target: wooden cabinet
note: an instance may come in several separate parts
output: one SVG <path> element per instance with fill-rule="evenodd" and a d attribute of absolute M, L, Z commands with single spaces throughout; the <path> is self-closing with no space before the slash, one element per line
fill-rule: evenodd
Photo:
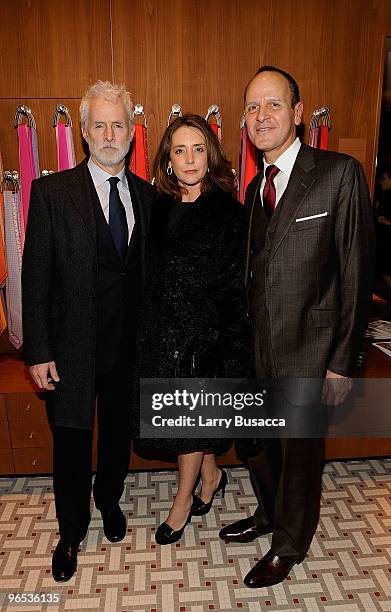
<path fill-rule="evenodd" d="M 9 429 L 4 396 L 0 394 L 0 474 L 6 475 L 14 473 L 14 466 L 9 433 Z"/>
<path fill-rule="evenodd" d="M 53 464 L 52 433 L 47 417 L 45 398 L 44 393 L 36 393 L 30 390 L 30 392 L 24 392 L 8 393 L 0 395 L 0 475 L 10 474 L 51 473 Z M 96 468 L 96 454 L 97 432 L 96 427 L 94 431 L 93 454 L 93 467 Z"/>
<path fill-rule="evenodd" d="M 17 392 L 4 395 L 9 431 L 15 473 L 44 473 L 52 471 L 52 435 L 46 414 L 46 404 L 41 394 Z"/>
<path fill-rule="evenodd" d="M 29 448 L 13 448 L 12 452 L 14 464 L 15 474 L 31 474 L 35 473 L 39 474 L 48 473 L 52 473 L 52 448 L 46 447 L 41 448 L 37 447 L 33 447 Z"/>

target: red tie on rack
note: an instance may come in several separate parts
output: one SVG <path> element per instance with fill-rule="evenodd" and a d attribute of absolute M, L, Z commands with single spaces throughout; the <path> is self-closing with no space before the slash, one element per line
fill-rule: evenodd
<path fill-rule="evenodd" d="M 142 178 L 148 181 L 150 180 L 149 174 L 148 159 L 147 129 L 145 125 L 139 124 L 135 124 L 135 131 L 133 139 L 132 152 L 130 163 L 130 168 L 133 173 Z"/>
<path fill-rule="evenodd" d="M 263 195 L 263 206 L 267 217 L 269 222 L 275 210 L 276 202 L 276 191 L 274 183 L 274 177 L 280 172 L 279 168 L 272 164 L 267 167 L 265 173 L 266 181 L 264 186 Z"/>
<path fill-rule="evenodd" d="M 220 110 L 219 106 L 216 104 L 212 104 L 208 109 L 205 119 L 210 125 L 215 134 L 221 143 L 222 132 L 221 134 L 221 126 L 222 124 Z M 215 118 L 215 122 L 212 123 L 210 120 L 213 116 Z"/>
<path fill-rule="evenodd" d="M 248 136 L 246 127 L 244 124 L 240 130 L 240 150 L 239 173 L 239 199 L 243 204 L 244 202 L 246 190 L 248 185 L 257 173 L 256 152 L 255 148 Z"/>
<path fill-rule="evenodd" d="M 219 126 L 215 123 L 210 123 L 211 127 L 218 139 L 221 140 L 221 136 L 220 132 L 221 130 Z"/>
<path fill-rule="evenodd" d="M 320 126 L 320 131 L 319 148 L 325 150 L 329 149 L 328 148 L 328 141 L 329 127 L 325 125 L 321 125 L 323 126 Z"/>
<path fill-rule="evenodd" d="M 309 146 L 326 150 L 328 149 L 328 133 L 331 128 L 331 124 L 330 111 L 328 107 L 321 107 L 313 112 L 310 122 L 309 137 Z"/>

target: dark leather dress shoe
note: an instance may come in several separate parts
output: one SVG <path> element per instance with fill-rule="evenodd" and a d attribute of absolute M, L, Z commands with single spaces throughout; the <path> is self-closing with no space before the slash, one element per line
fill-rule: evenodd
<path fill-rule="evenodd" d="M 64 539 L 60 539 L 53 554 L 52 561 L 52 573 L 53 579 L 57 582 L 67 582 L 73 575 L 77 566 L 77 555 L 79 544 L 70 542 Z"/>
<path fill-rule="evenodd" d="M 257 563 L 244 578 L 245 585 L 250 588 L 259 588 L 272 586 L 281 582 L 287 577 L 295 564 L 300 564 L 303 560 L 303 558 L 291 557 L 279 557 L 270 550 L 260 561 L 257 562 Z"/>
<path fill-rule="evenodd" d="M 220 530 L 219 537 L 226 542 L 239 543 L 246 543 L 251 542 L 257 538 L 272 532 L 272 527 L 265 523 L 265 526 L 261 528 L 255 525 L 253 516 L 240 520 L 227 526 Z"/>
<path fill-rule="evenodd" d="M 123 540 L 126 534 L 126 527 L 127 529 L 126 519 L 118 504 L 109 511 L 105 511 L 101 510 L 102 517 L 103 521 L 104 533 L 107 539 L 111 542 L 115 543 Z"/>

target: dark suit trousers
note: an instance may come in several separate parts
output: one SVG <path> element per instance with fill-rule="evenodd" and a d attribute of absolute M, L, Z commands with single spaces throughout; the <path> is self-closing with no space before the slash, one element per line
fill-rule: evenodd
<path fill-rule="evenodd" d="M 272 549 L 273 553 L 281 557 L 292 556 L 300 559 L 304 557 L 310 545 L 319 520 L 321 486 L 324 452 L 324 440 L 320 438 L 313 439 L 305 438 L 294 438 L 290 439 L 266 439 L 264 448 L 260 453 L 248 459 L 251 478 L 259 506 L 254 514 L 254 521 L 261 528 L 266 521 L 273 526 Z"/>
<path fill-rule="evenodd" d="M 131 408 L 129 396 L 131 370 L 128 359 L 120 359 L 109 373 L 96 376 L 98 432 L 97 470 L 93 488 L 93 493 L 96 507 L 101 510 L 108 510 L 119 501 L 124 489 L 124 480 L 128 471 L 131 441 Z M 78 542 L 85 538 L 90 520 L 91 478 L 92 470 L 92 430 L 61 427 L 53 427 L 53 446 L 54 456 L 53 479 L 56 509 L 59 524 L 60 536 Z"/>

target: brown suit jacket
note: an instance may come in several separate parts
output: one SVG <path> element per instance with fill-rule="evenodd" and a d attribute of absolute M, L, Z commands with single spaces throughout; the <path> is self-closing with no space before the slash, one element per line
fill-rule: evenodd
<path fill-rule="evenodd" d="M 366 180 L 361 166 L 357 160 L 343 154 L 315 149 L 302 144 L 292 171 L 289 182 L 269 225 L 261 207 L 259 193 L 263 171 L 258 174 L 248 186 L 245 202 L 250 216 L 247 255 L 246 277 L 250 296 L 250 307 L 257 334 L 258 376 L 284 376 L 323 377 L 328 369 L 343 375 L 351 375 L 361 346 L 367 323 L 371 298 L 374 255 L 374 240 L 372 214 Z"/>

